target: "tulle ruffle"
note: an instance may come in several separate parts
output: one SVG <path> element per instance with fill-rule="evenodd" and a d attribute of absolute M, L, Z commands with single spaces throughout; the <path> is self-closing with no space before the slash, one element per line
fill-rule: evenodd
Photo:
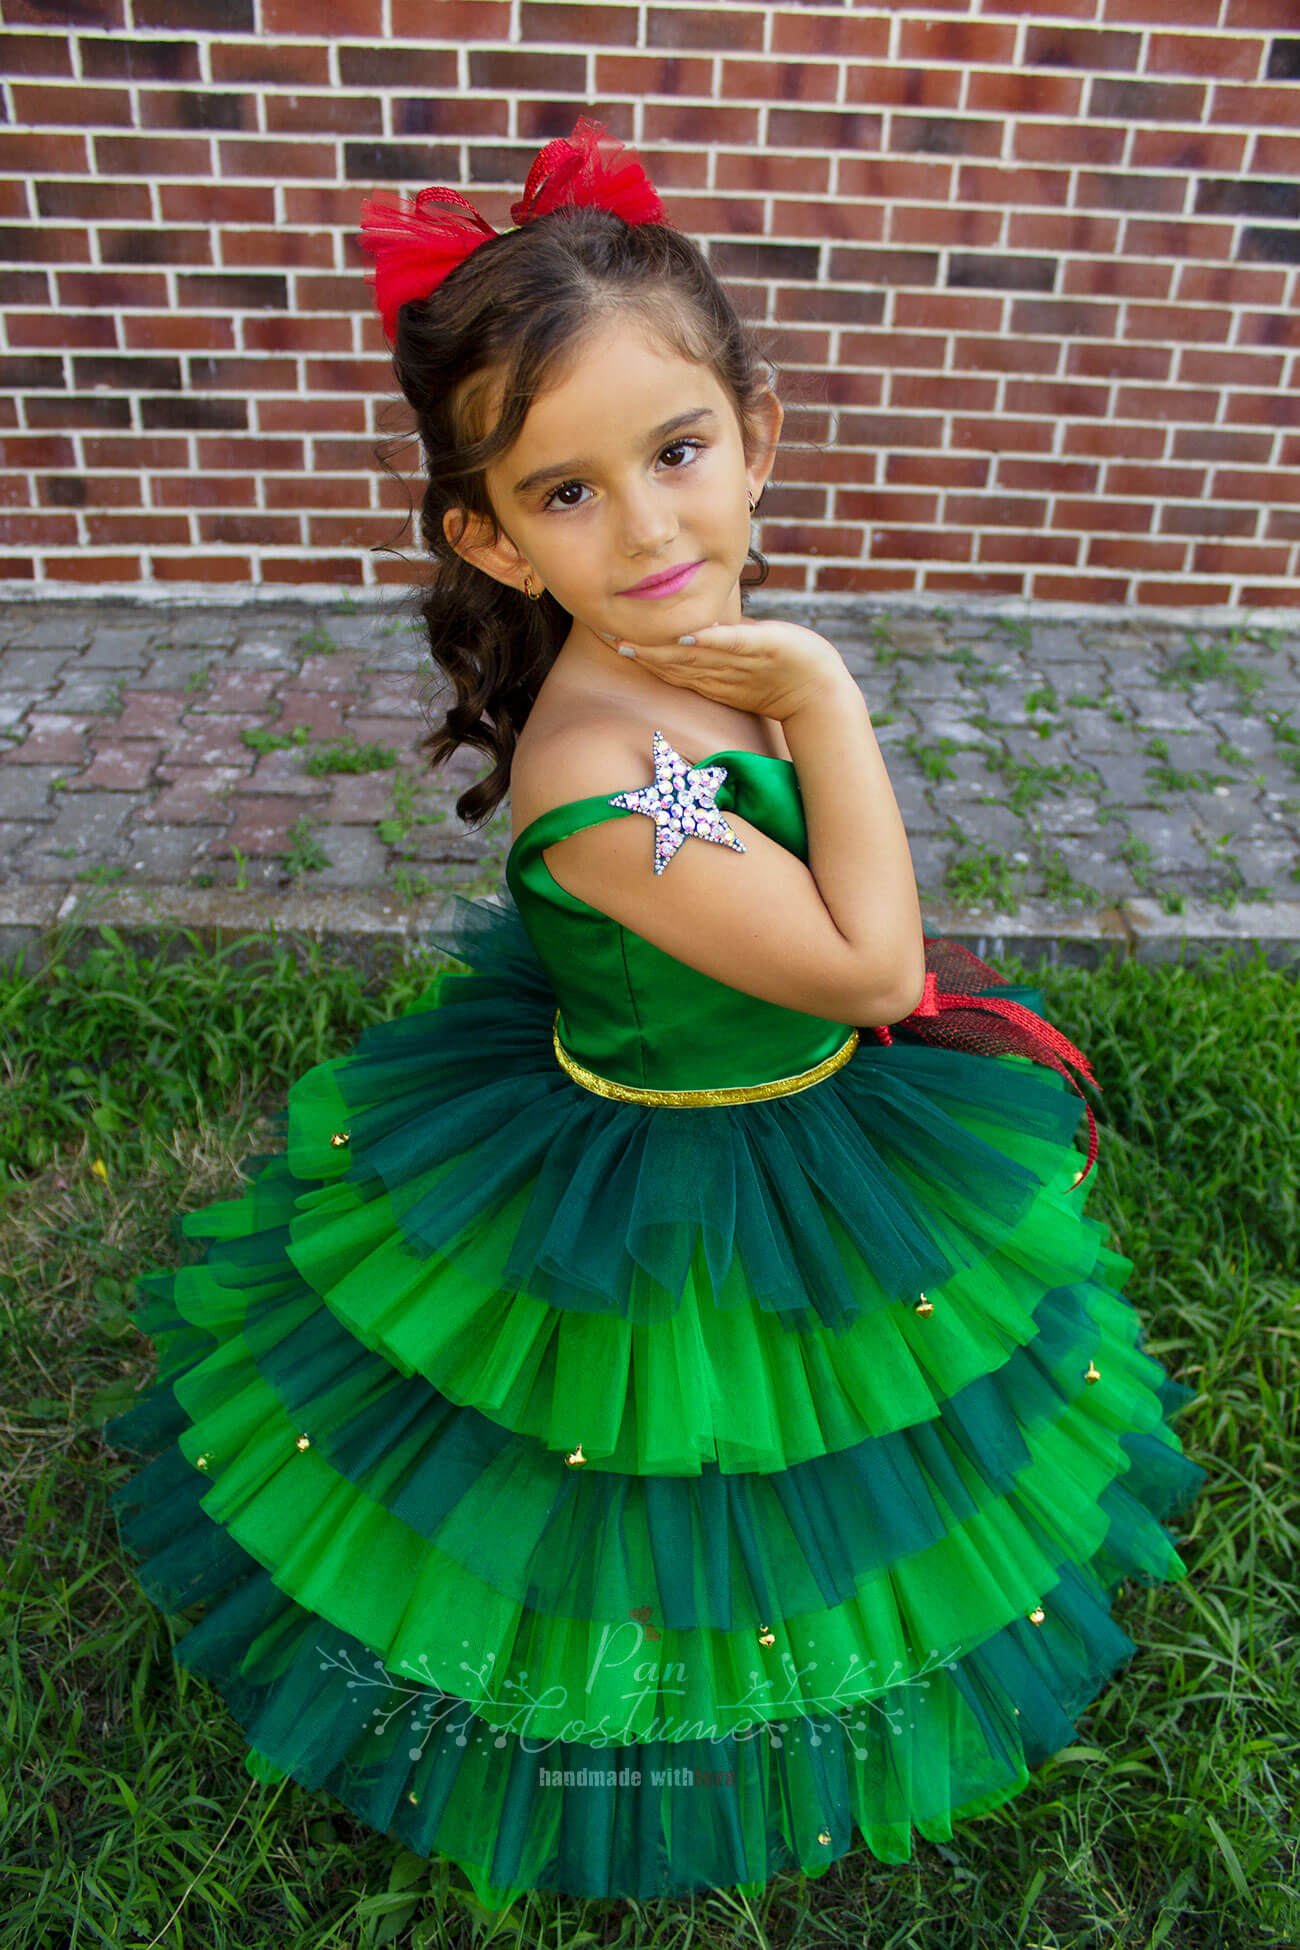
<path fill-rule="evenodd" d="M 913 1832 L 930 1841 L 950 1840 L 956 1824 L 997 1807 L 1021 1791 L 1034 1767 L 1079 1736 L 1075 1718 L 1137 1647 L 1109 1613 L 1121 1580 L 1150 1578 L 1149 1525 L 1187 1503 L 1204 1474 L 1156 1435 L 1125 1435 L 1127 1503 L 1113 1502 L 1104 1540 L 1088 1562 L 1061 1562 L 1039 1626 L 1020 1616 L 956 1657 L 922 1631 L 922 1656 L 902 1662 L 880 1654 L 874 1691 L 845 1706 L 831 1677 L 823 1705 L 803 1719 L 786 1708 L 734 1734 L 594 1743 L 539 1732 L 525 1697 L 487 1715 L 416 1676 L 392 1671 L 367 1643 L 303 1607 L 202 1508 L 203 1482 L 192 1470 L 163 1498 L 145 1470 L 116 1499 L 141 1509 L 125 1523 L 149 1596 L 168 1609 L 202 1604 L 205 1613 L 176 1645 L 178 1663 L 216 1685 L 250 1740 L 249 1771 L 325 1789 L 362 1819 L 419 1852 L 453 1859 L 484 1903 L 499 1904 L 532 1887 L 583 1896 L 652 1897 L 734 1885 L 756 1893 L 774 1872 L 794 1867 L 816 1876 L 860 1837 L 881 1862 L 909 1860 Z M 187 1420 L 174 1397 L 154 1396 L 151 1439 L 165 1468 Z M 636 1639 L 637 1666 L 666 1657 L 662 1643 Z M 1168 1412 L 1192 1393 L 1171 1381 L 1161 1393 Z M 475 1668 L 475 1643 L 461 1632 L 467 1672 Z"/>
<path fill-rule="evenodd" d="M 1184 1455 L 1169 1420 L 1193 1395 L 1152 1360 L 1121 1284 L 1131 1268 L 1083 1211 L 1072 1138 L 1082 1107 L 1058 1075 L 1018 1058 L 868 1045 L 814 1090 L 735 1110 L 673 1113 L 591 1096 L 559 1070 L 549 1042 L 555 1001 L 511 906 L 463 903 L 455 941 L 469 969 L 439 973 L 414 1009 L 290 1086 L 286 1150 L 245 1159 L 245 1193 L 177 1219 L 178 1236 L 208 1243 L 202 1262 L 143 1276 L 141 1325 L 160 1346 L 158 1380 L 107 1437 L 154 1459 L 114 1495 L 145 1591 L 167 1610 L 206 1606 L 176 1656 L 217 1684 L 250 1737 L 252 1769 L 326 1787 L 369 1823 L 458 1862 L 486 1902 L 535 1886 L 593 1895 L 646 1895 L 761 1882 L 783 1866 L 819 1872 L 860 1833 L 882 1861 L 907 1859 L 912 1830 L 934 1840 L 1019 1791 L 1036 1763 L 1075 1736 L 1072 1717 L 1135 1647 L 1108 1615 L 1118 1584 L 1186 1575 L 1163 1518 L 1189 1504 L 1207 1473 Z"/>
<path fill-rule="evenodd" d="M 292 1174 L 324 1182 L 298 1200 L 294 1258 L 320 1290 L 311 1262 L 334 1284 L 377 1241 L 395 1240 L 413 1259 L 453 1263 L 457 1277 L 499 1294 L 524 1293 L 548 1307 L 656 1324 L 677 1311 L 693 1267 L 707 1278 L 712 1309 L 778 1312 L 789 1329 L 846 1328 L 867 1309 L 929 1290 L 958 1268 L 979 1268 L 1047 1182 L 1069 1183 L 1081 1163 L 1072 1141 L 1084 1106 L 1059 1075 L 1027 1058 L 977 1056 L 898 1039 L 888 1048 L 864 1040 L 848 1063 L 810 1090 L 753 1104 L 675 1110 L 610 1099 L 582 1088 L 559 1067 L 551 1044 L 556 1000 L 513 905 L 457 899 L 455 921 L 431 940 L 471 964 L 471 973 L 437 975 L 422 1007 L 366 1031 L 347 1055 L 314 1067 L 292 1085 L 280 1125 Z"/>

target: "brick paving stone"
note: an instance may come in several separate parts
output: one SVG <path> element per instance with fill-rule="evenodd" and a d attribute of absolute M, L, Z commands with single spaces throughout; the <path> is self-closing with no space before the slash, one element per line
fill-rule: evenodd
<path fill-rule="evenodd" d="M 1219 839 L 1227 835 L 1237 839 L 1266 842 L 1276 838 L 1276 822 L 1269 817 L 1256 788 L 1216 788 L 1213 793 L 1186 793 L 1179 795 L 1188 812 L 1192 833 L 1203 839 Z"/>
<path fill-rule="evenodd" d="M 1130 745 L 1129 749 L 1114 752 L 1096 751 L 1089 755 L 1088 767 L 1097 774 L 1109 801 L 1127 806 L 1148 806 L 1151 802 L 1151 782 L 1147 771 L 1153 761 Z"/>
<path fill-rule="evenodd" d="M 953 843 L 932 833 L 920 832 L 909 832 L 909 850 L 919 895 L 923 899 L 936 897 L 942 893 L 946 868 L 954 853 Z"/>
<path fill-rule="evenodd" d="M 363 668 L 391 672 L 421 673 L 427 676 L 436 675 L 427 639 L 422 640 L 404 632 L 387 638 L 380 637 L 365 655 Z"/>
<path fill-rule="evenodd" d="M 369 673 L 362 671 L 359 675 L 363 688 L 360 694 L 359 707 L 367 717 L 396 718 L 414 715 L 421 707 L 422 700 L 418 684 L 412 675 L 384 671 Z"/>
<path fill-rule="evenodd" d="M 40 765 L 0 766 L 0 812 L 5 818 L 42 821 L 53 818 L 56 810 L 55 780 L 66 776 L 65 768 L 54 764 Z"/>
<path fill-rule="evenodd" d="M 1068 711 L 1061 735 L 1071 756 L 1085 762 L 1094 754 L 1107 753 L 1111 754 L 1130 753 L 1136 749 L 1135 731 L 1139 729 L 1128 723 L 1119 724 L 1103 712 L 1091 711 L 1072 706 Z"/>
<path fill-rule="evenodd" d="M 1030 623 L 1028 654 L 1036 661 L 1054 665 L 1081 662 L 1086 665 L 1090 662 L 1087 652 L 1081 645 L 1079 630 L 1075 625 L 1057 623 Z"/>
<path fill-rule="evenodd" d="M 298 654 L 293 648 L 293 637 L 297 632 L 280 635 L 260 631 L 255 634 L 239 638 L 231 654 L 231 667 L 252 669 L 267 668 L 282 670 L 295 669 L 299 660 Z"/>
<path fill-rule="evenodd" d="M 1248 760 L 1272 759 L 1276 750 L 1276 739 L 1274 730 L 1266 721 L 1239 717 L 1230 712 L 1209 714 L 1207 722 L 1218 736 L 1236 746 Z"/>
<path fill-rule="evenodd" d="M 290 850 L 289 830 L 304 814 L 302 803 L 283 795 L 243 795 L 233 800 L 233 819 L 223 836 L 211 844 L 210 851 L 214 857 L 229 856 L 236 850 L 249 855 L 267 855 Z"/>
<path fill-rule="evenodd" d="M 897 805 L 908 833 L 940 830 L 945 822 L 928 794 L 926 784 L 914 773 L 909 772 L 890 778 Z"/>
<path fill-rule="evenodd" d="M 37 887 L 45 887 L 73 882 L 88 870 L 89 857 L 70 846 L 53 853 L 45 851 L 43 845 L 33 841 L 14 858 L 20 865 L 22 883 Z"/>
<path fill-rule="evenodd" d="M 1143 728 L 1148 731 L 1196 730 L 1200 723 L 1187 700 L 1187 694 L 1167 686 L 1144 687 L 1129 685 L 1126 689 L 1126 701 Z"/>
<path fill-rule="evenodd" d="M 347 731 L 361 745 L 374 744 L 401 754 L 414 753 L 425 728 L 422 722 L 412 716 L 407 717 L 350 715 L 347 720 Z M 486 770 L 486 761 L 480 753 L 478 771 Z"/>
<path fill-rule="evenodd" d="M 363 652 L 342 650 L 331 654 L 309 654 L 304 656 L 296 678 L 296 688 L 300 690 L 339 691 L 355 692 L 358 687 L 358 673 L 364 662 Z"/>
<path fill-rule="evenodd" d="M 235 640 L 239 627 L 238 612 L 197 607 L 191 610 L 179 609 L 167 611 L 155 632 L 160 647 L 185 648 L 196 646 L 227 647 Z"/>
<path fill-rule="evenodd" d="M 919 736 L 919 729 L 909 713 L 895 713 L 887 710 L 882 713 L 871 712 L 874 735 L 882 752 L 887 755 L 896 747 L 902 747 L 909 737 Z"/>
<path fill-rule="evenodd" d="M 319 618 L 320 624 L 328 633 L 333 642 L 341 648 L 369 652 L 381 639 L 379 634 L 387 619 L 361 611 L 351 615 L 329 612 Z"/>
<path fill-rule="evenodd" d="M 1100 824 L 1101 800 L 1086 792 L 1071 791 L 1060 797 L 1054 796 L 1043 803 L 1051 807 L 1050 816 L 1045 822 L 1060 834 L 1081 835 L 1096 838 Z"/>
<path fill-rule="evenodd" d="M 1006 727 L 1024 726 L 1039 721 L 1041 714 L 1028 709 L 1025 700 L 1034 687 L 1021 681 L 1005 681 L 992 677 L 981 685 L 977 698 L 973 698 L 970 709 L 989 718 L 996 732 Z"/>
<path fill-rule="evenodd" d="M 924 732 L 927 740 L 936 741 L 943 739 L 953 740 L 962 745 L 982 747 L 989 742 L 989 733 L 969 723 L 969 717 L 956 707 L 945 702 L 936 702 L 927 706 L 924 716 Z"/>
<path fill-rule="evenodd" d="M 204 765 L 235 767 L 251 771 L 257 754 L 240 737 L 240 731 L 261 729 L 260 715 L 251 711 L 223 715 L 189 711 L 177 732 L 169 741 L 166 764 L 170 767 L 190 767 Z"/>
<path fill-rule="evenodd" d="M 898 620 L 890 624 L 887 630 L 880 632 L 892 647 L 901 648 L 916 656 L 941 653 L 946 648 L 947 638 L 941 625 L 928 622 Z M 980 643 L 971 646 L 977 655 L 982 654 Z"/>
<path fill-rule="evenodd" d="M 220 795 L 231 790 L 246 775 L 236 767 L 189 766 L 172 768 L 166 783 L 151 805 L 138 810 L 136 817 L 146 823 L 173 824 L 205 824 L 232 816 L 228 804 L 223 803 Z"/>
<path fill-rule="evenodd" d="M 260 754 L 251 772 L 240 789 L 240 794 L 257 796 L 274 793 L 281 793 L 302 799 L 332 800 L 335 788 L 334 774 L 311 774 L 303 769 L 303 755 L 300 751 L 281 749 Z"/>
<path fill-rule="evenodd" d="M 18 620 L 9 623 L 9 636 L 28 651 L 50 648 L 80 649 L 90 644 L 97 631 L 96 614 L 93 606 L 70 608 L 59 605 L 34 603 L 26 606 L 14 605 L 10 619 L 18 613 Z"/>
<path fill-rule="evenodd" d="M 1297 886 L 1300 882 L 1300 850 L 1294 837 L 1279 840 L 1234 840 L 1231 850 L 1247 885 L 1267 885 L 1278 897 L 1288 896 L 1294 898 Z"/>
<path fill-rule="evenodd" d="M 449 823 L 448 827 L 412 828 L 403 839 L 403 849 L 411 858 L 406 864 L 433 867 L 449 863 L 472 863 L 483 858 L 487 849 L 482 839 Z"/>
<path fill-rule="evenodd" d="M 0 689 L 33 696 L 53 691 L 65 671 L 82 669 L 78 654 L 68 648 L 29 647 L 11 644 L 0 651 Z"/>
<path fill-rule="evenodd" d="M 1000 628 L 999 619 L 993 617 L 967 616 L 955 613 L 944 627 L 947 640 L 960 642 L 968 640 L 985 638 Z"/>
<path fill-rule="evenodd" d="M 192 708 L 196 714 L 211 713 L 250 712 L 263 715 L 268 704 L 277 694 L 277 677 L 275 672 L 263 669 L 228 667 L 213 671 L 211 683 L 203 696 L 196 698 Z"/>
<path fill-rule="evenodd" d="M 67 782 L 69 792 L 82 792 L 94 789 L 113 791 L 141 792 L 147 789 L 162 749 L 157 741 L 100 739 L 94 742 L 94 756 L 89 766 Z"/>
<path fill-rule="evenodd" d="M 366 823 L 394 816 L 393 795 L 393 782 L 399 775 L 396 767 L 384 772 L 365 774 L 340 774 L 335 777 L 331 801 L 331 815 L 335 822 L 343 824 Z"/>
<path fill-rule="evenodd" d="M 278 692 L 279 711 L 272 727 L 277 734 L 285 734 L 305 725 L 309 729 L 313 742 L 335 742 L 343 739 L 349 727 L 345 725 L 343 714 L 353 700 L 346 691 L 330 692 L 286 686 Z"/>
<path fill-rule="evenodd" d="M 1069 834 L 1052 835 L 1048 843 L 1048 852 L 1055 851 L 1059 856 L 1061 865 L 1075 881 L 1093 888 L 1104 901 L 1113 902 L 1129 898 L 1138 891 L 1137 883 L 1129 866 L 1086 838 Z"/>
<path fill-rule="evenodd" d="M 215 844 L 191 872 L 191 881 L 196 880 L 199 873 L 209 876 L 202 884 L 213 884 L 232 891 L 254 891 L 271 893 L 288 892 L 294 883 L 279 858 L 272 856 L 241 856 L 216 857 Z"/>
<path fill-rule="evenodd" d="M 999 773 L 990 765 L 989 760 L 997 755 L 997 749 L 988 738 L 942 754 L 942 763 L 947 769 L 947 776 L 926 778 L 926 787 L 936 804 L 953 799 L 977 801 L 981 793 L 990 792 L 1001 798 L 1004 794 L 1004 783 Z"/>
<path fill-rule="evenodd" d="M 1251 781 L 1258 784 L 1267 797 L 1283 800 L 1295 798 L 1300 792 L 1300 777 L 1295 768 L 1295 759 L 1284 757 L 1283 748 L 1277 747 L 1272 754 L 1252 761 L 1250 772 Z"/>
<path fill-rule="evenodd" d="M 150 653 L 143 643 L 133 650 L 120 643 L 120 633 L 106 633 L 102 636 L 97 632 L 85 648 L 79 652 L 78 660 L 87 671 L 105 668 L 138 674 L 147 666 Z"/>
<path fill-rule="evenodd" d="M 111 726 L 118 739 L 135 739 L 168 740 L 177 736 L 182 712 L 186 707 L 185 700 L 171 691 L 139 689 L 131 692 L 124 698 L 124 707 Z"/>
<path fill-rule="evenodd" d="M 1173 866 L 1201 869 L 1210 863 L 1206 851 L 1184 821 L 1164 811 L 1137 806 L 1127 811 L 1126 820 L 1132 834 L 1150 847 L 1153 861 L 1165 867 Z"/>
<path fill-rule="evenodd" d="M 220 838 L 223 829 L 218 826 L 145 826 L 135 821 L 126 841 L 123 856 L 134 878 L 138 877 L 140 884 L 184 884 L 196 866 L 209 864 L 208 844 Z"/>
<path fill-rule="evenodd" d="M 1195 729 L 1179 732 L 1141 734 L 1140 747 L 1154 764 L 1168 766 L 1179 772 L 1209 772 L 1230 785 L 1240 768 L 1233 766 L 1221 756 L 1217 747 L 1223 742 L 1209 726 L 1200 725 Z M 1145 749 L 1156 739 L 1162 739 L 1168 747 L 1168 757 L 1163 759 Z"/>
<path fill-rule="evenodd" d="M 387 872 L 389 849 L 371 830 L 363 826 L 330 823 L 312 827 L 312 843 L 327 856 L 330 865 L 310 873 L 310 884 L 315 888 L 335 888 L 377 884 L 383 880 Z"/>
<path fill-rule="evenodd" d="M 111 719 L 117 710 L 119 701 L 137 678 L 137 672 L 111 667 L 104 667 L 95 671 L 74 669 L 72 676 L 65 674 L 46 701 L 51 708 L 70 713 L 83 713 L 88 717 Z"/>
<path fill-rule="evenodd" d="M 55 817 L 40 834 L 40 851 L 48 856 L 61 848 L 72 847 L 82 859 L 92 858 L 105 841 L 115 838 L 130 817 L 133 808 L 131 795 L 125 792 L 91 791 L 74 795 L 59 793 Z"/>
<path fill-rule="evenodd" d="M 158 648 L 151 653 L 143 680 L 144 685 L 153 690 L 184 694 L 187 701 L 199 695 L 198 684 L 204 672 L 211 669 L 219 652 L 188 648 Z"/>
<path fill-rule="evenodd" d="M 11 818 L 0 820 L 0 877 L 7 879 L 15 872 L 16 856 L 35 836 L 38 829 L 33 823 Z"/>
<path fill-rule="evenodd" d="M 1010 757 L 1026 765 L 1052 769 L 1070 766 L 1072 762 L 1065 742 L 1057 732 L 1043 736 L 1033 719 L 1023 724 L 1009 723 L 999 727 L 998 743 Z"/>
<path fill-rule="evenodd" d="M 94 641 L 97 655 L 96 660 L 121 666 L 137 667 L 147 661 L 150 645 L 160 632 L 157 622 L 146 622 L 141 624 L 103 625 L 96 629 Z"/>
<path fill-rule="evenodd" d="M 87 758 L 85 731 L 89 721 L 84 714 L 34 711 L 28 714 L 26 734 L 19 742 L 0 755 L 0 764 L 7 766 L 34 764 L 53 764 L 79 769 Z"/>
<path fill-rule="evenodd" d="M 952 793 L 945 796 L 937 786 L 932 789 L 941 831 L 951 825 L 969 843 L 981 841 L 1002 851 L 1024 846 L 1028 836 L 1025 820 L 1003 804 L 979 803 L 977 796 L 966 793 Z"/>
<path fill-rule="evenodd" d="M 874 679 L 868 679 L 869 692 L 882 688 L 896 686 L 900 694 L 927 725 L 933 707 L 947 705 L 954 693 L 955 687 L 950 666 L 936 662 L 931 665 L 900 663 L 884 670 Z"/>

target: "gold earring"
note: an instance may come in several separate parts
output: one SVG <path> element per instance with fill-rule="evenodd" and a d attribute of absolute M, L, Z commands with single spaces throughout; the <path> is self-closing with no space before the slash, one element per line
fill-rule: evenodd
<path fill-rule="evenodd" d="M 756 505 L 755 498 L 752 491 L 747 491 L 749 512 L 753 515 Z"/>
<path fill-rule="evenodd" d="M 534 590 L 531 583 L 531 572 L 526 572 L 523 584 L 523 590 L 526 596 L 532 600 L 540 600 L 541 590 Z"/>

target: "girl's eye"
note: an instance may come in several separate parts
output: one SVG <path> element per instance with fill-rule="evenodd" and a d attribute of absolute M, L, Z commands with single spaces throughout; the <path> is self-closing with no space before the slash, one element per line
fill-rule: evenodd
<path fill-rule="evenodd" d="M 545 496 L 541 505 L 544 511 L 552 510 L 558 498 L 569 489 L 580 488 L 584 485 L 577 481 L 561 482 Z M 701 439 L 686 438 L 674 441 L 660 451 L 659 459 L 670 453 L 703 448 L 707 443 Z M 585 504 L 577 500 L 567 500 L 557 503 L 563 509 L 571 509 Z M 687 462 L 671 467 L 669 471 L 682 471 L 683 467 L 691 463 Z"/>

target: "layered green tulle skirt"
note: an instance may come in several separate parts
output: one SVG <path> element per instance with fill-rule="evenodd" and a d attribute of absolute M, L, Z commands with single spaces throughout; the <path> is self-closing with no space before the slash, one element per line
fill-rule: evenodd
<path fill-rule="evenodd" d="M 245 1732 L 252 1773 L 320 1789 L 415 1852 L 448 1857 L 492 1907 L 527 1889 L 640 1898 L 762 1883 L 784 1868 L 817 1874 L 859 1841 L 885 1863 L 1014 1797 L 1136 1645 L 1109 1615 L 1120 1585 L 1187 1575 L 1165 1520 L 1189 1505 L 1207 1473 L 1185 1455 L 1171 1419 L 1194 1395 L 1153 1360 L 1123 1285 L 1132 1267 L 1088 1214 L 1075 1135 L 1083 1106 L 1058 1073 L 1026 1058 L 940 1050 L 896 1032 L 808 1090 L 740 1106 L 654 1109 L 588 1092 L 556 1064 L 554 995 L 511 901 L 457 901 L 455 924 L 431 941 L 454 955 L 412 1007 L 291 1084 L 272 1150 L 243 1160 L 241 1195 L 174 1218 L 177 1239 L 203 1243 L 186 1265 L 141 1276 L 137 1323 L 158 1345 L 158 1376 L 106 1439 L 146 1460 L 113 1496 L 146 1595 L 169 1613 L 197 1608 L 175 1657 L 214 1685 Z"/>

